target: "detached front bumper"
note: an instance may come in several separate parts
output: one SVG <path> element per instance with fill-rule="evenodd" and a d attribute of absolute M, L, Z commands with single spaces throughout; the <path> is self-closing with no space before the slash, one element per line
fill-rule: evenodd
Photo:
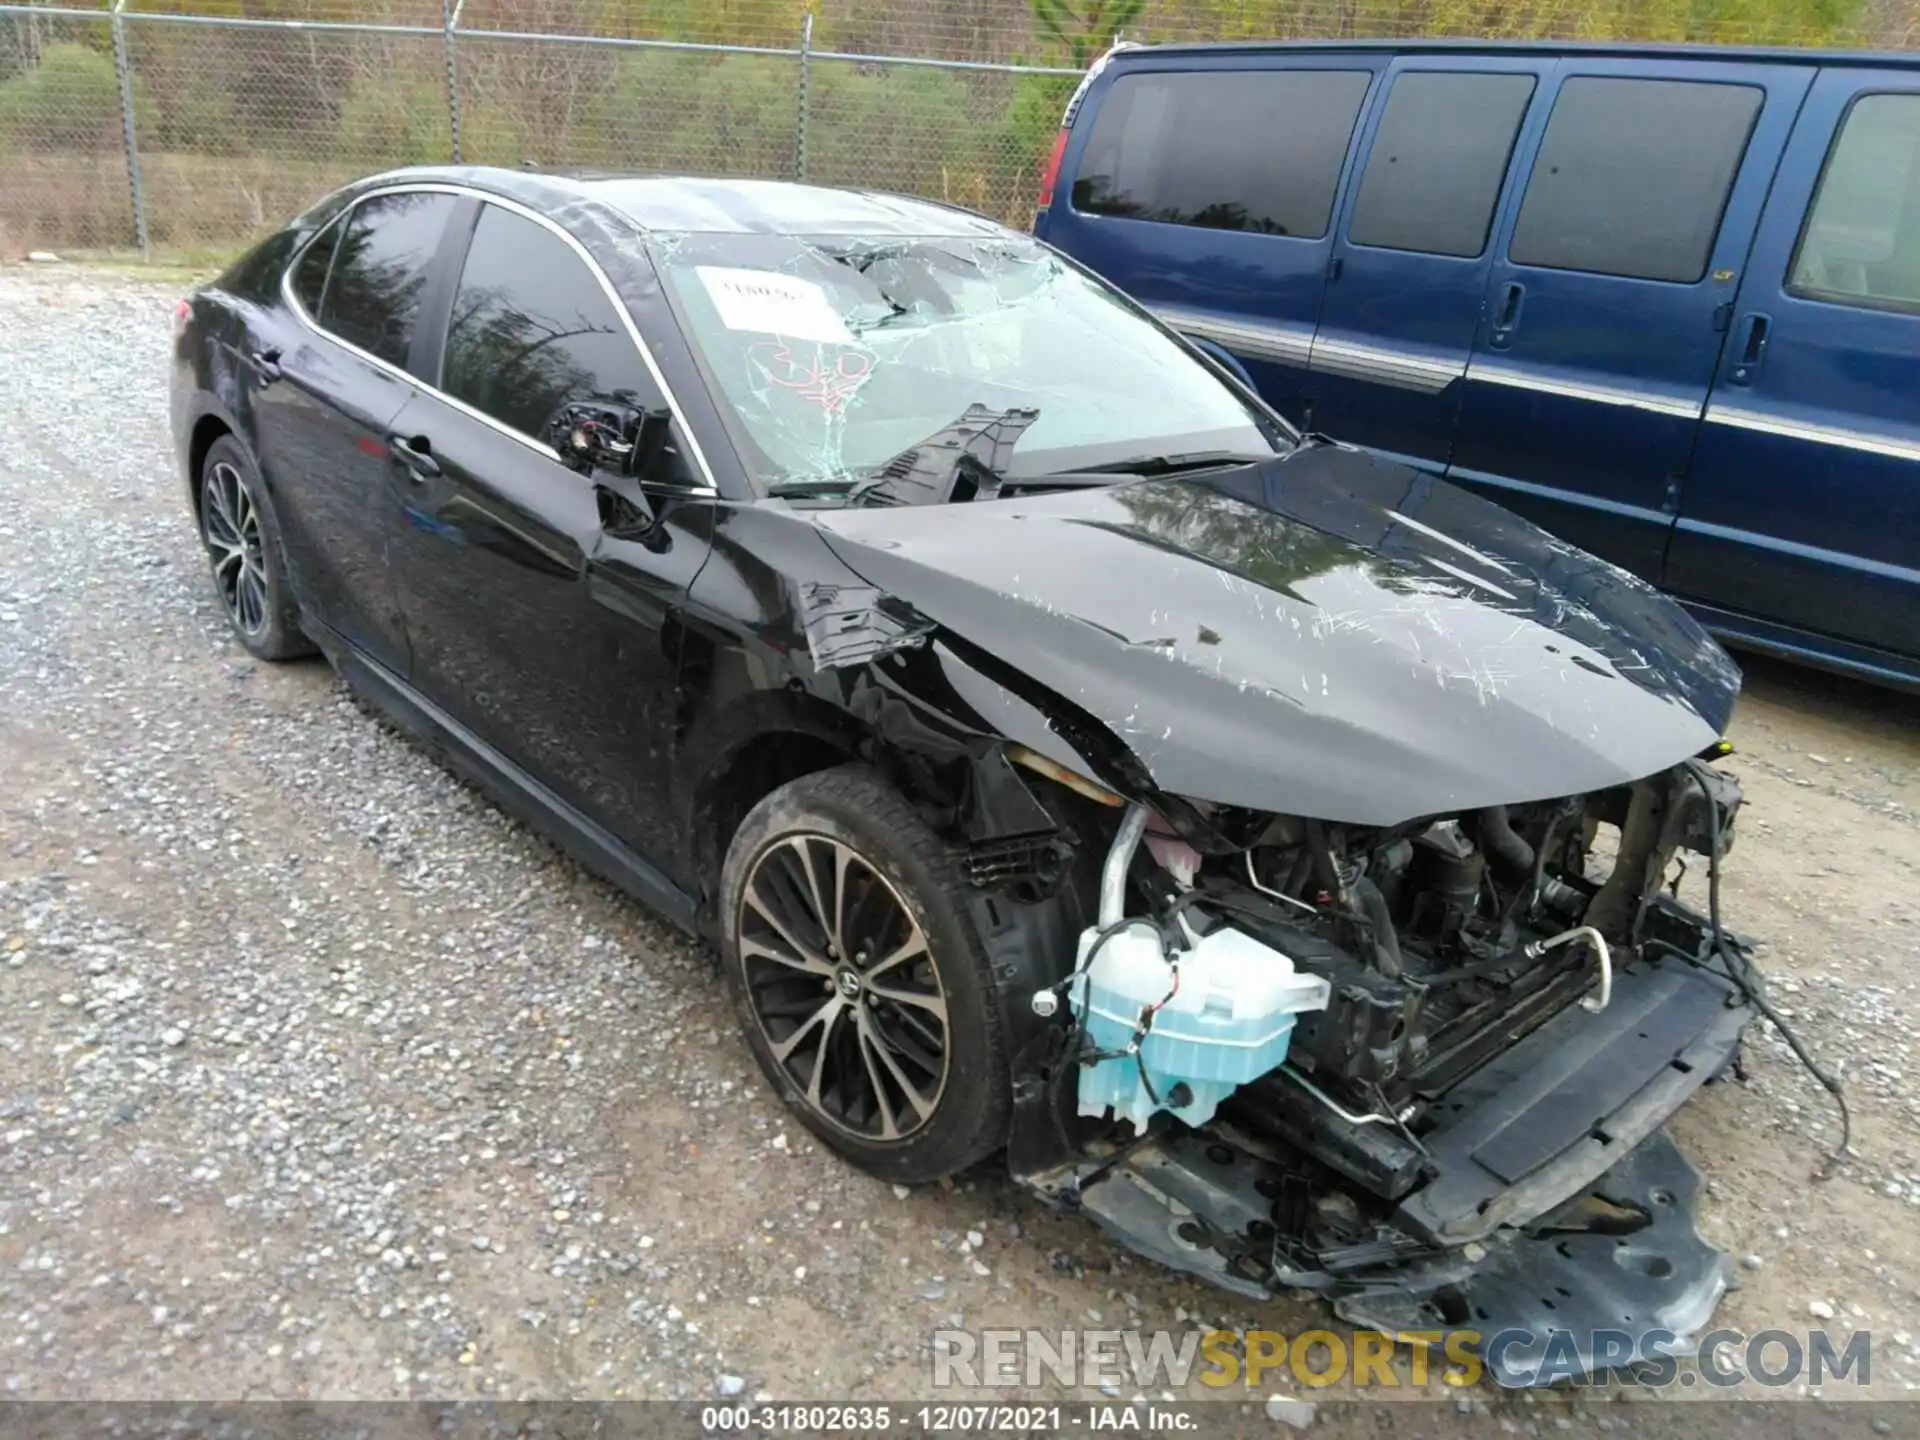
<path fill-rule="evenodd" d="M 1486 1262 L 1465 1278 L 1422 1295 L 1416 1288 L 1382 1288 L 1341 1296 L 1333 1302 L 1337 1315 L 1355 1326 L 1397 1335 L 1458 1329 L 1473 1332 L 1472 1343 L 1496 1383 L 1513 1388 L 1588 1377 L 1665 1357 L 1692 1355 L 1731 1278 L 1730 1258 L 1704 1241 L 1695 1224 L 1694 1202 L 1702 1185 L 1698 1173 L 1670 1138 L 1659 1132 L 1643 1141 L 1565 1208 L 1579 1211 L 1586 1202 L 1645 1210 L 1649 1221 L 1630 1233 L 1547 1230 L 1488 1247 Z"/>
<path fill-rule="evenodd" d="M 1616 975 L 1612 1001 L 1599 1016 L 1570 1006 L 1439 1098 L 1434 1113 L 1445 1118 L 1418 1138 L 1426 1154 L 1425 1180 L 1400 1199 L 1390 1221 L 1391 1243 L 1374 1242 L 1317 1267 L 1302 1263 L 1274 1222 L 1289 1172 L 1226 1130 L 1185 1131 L 1149 1141 L 1080 1183 L 1078 1204 L 1133 1250 L 1257 1299 L 1285 1287 L 1320 1290 L 1348 1322 L 1397 1333 L 1466 1327 L 1488 1342 L 1505 1332 L 1585 1331 L 1576 1342 L 1585 1363 L 1612 1369 L 1660 1352 L 1684 1355 L 1727 1287 L 1727 1260 L 1697 1235 L 1692 1214 L 1699 1178 L 1660 1127 L 1699 1087 L 1728 1067 L 1755 1012 L 1731 982 L 1698 966 L 1669 961 L 1636 965 Z M 1501 1383 L 1523 1384 L 1538 1366 L 1541 1350 L 1512 1344 L 1486 1358 Z"/>
<path fill-rule="evenodd" d="M 1712 971 L 1673 962 L 1633 967 L 1617 975 L 1611 1002 L 1599 1016 L 1571 1006 L 1455 1087 L 1443 1100 L 1453 1117 L 1422 1138 L 1434 1168 L 1434 1180 L 1405 1198 L 1395 1219 L 1402 1228 L 1442 1244 L 1464 1244 L 1542 1215 L 1609 1171 L 1730 1062 L 1755 1012 L 1730 982 Z"/>

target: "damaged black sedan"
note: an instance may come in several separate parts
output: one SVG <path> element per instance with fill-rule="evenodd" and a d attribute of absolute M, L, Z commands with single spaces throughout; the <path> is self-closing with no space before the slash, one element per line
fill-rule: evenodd
<path fill-rule="evenodd" d="M 1292 429 L 1204 353 L 1044 245 L 930 202 L 773 183 L 559 178 L 446 168 L 389 173 L 334 194 L 181 305 L 175 355 L 174 434 L 214 584 L 242 644 L 268 660 L 321 650 L 356 690 L 584 862 L 717 946 L 746 1040 L 773 1086 L 821 1140 L 876 1176 L 927 1182 L 1003 1153 L 1015 1178 L 1052 1203 L 1080 1208 L 1133 1249 L 1251 1296 L 1312 1287 L 1351 1320 L 1401 1332 L 1453 1326 L 1628 1330 L 1683 1349 L 1725 1289 L 1724 1260 L 1693 1231 L 1694 1173 L 1659 1127 L 1697 1088 L 1736 1062 L 1759 982 L 1716 902 L 1740 790 L 1716 765 L 1739 676 L 1696 623 L 1638 580 L 1439 480 Z"/>

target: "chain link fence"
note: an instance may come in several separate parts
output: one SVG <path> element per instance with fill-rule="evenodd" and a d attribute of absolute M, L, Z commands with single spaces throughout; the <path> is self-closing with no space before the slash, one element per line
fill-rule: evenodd
<path fill-rule="evenodd" d="M 927 194 L 1021 223 L 1030 215 L 1039 164 L 1078 74 L 1118 28 L 1134 39 L 1365 38 L 1438 35 L 1912 47 L 1920 37 L 1920 0 L 177 0 L 102 0 L 101 5 L 0 2 L 0 258 L 35 249 L 214 251 L 238 247 L 350 177 L 398 164 L 435 161 L 795 177 Z"/>

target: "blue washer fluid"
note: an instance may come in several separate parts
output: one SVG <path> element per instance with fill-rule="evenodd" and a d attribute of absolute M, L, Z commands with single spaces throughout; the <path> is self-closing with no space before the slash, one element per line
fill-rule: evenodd
<path fill-rule="evenodd" d="M 1070 999 L 1093 1048 L 1124 1051 L 1132 1042 L 1143 1009 L 1161 1002 L 1135 1056 L 1117 1056 L 1080 1070 L 1077 1110 L 1084 1115 L 1114 1114 L 1130 1120 L 1138 1134 L 1157 1110 L 1167 1110 L 1189 1126 L 1203 1125 L 1232 1091 L 1283 1063 L 1298 1013 L 1326 1008 L 1331 988 L 1326 978 L 1297 971 L 1290 957 L 1234 927 L 1223 927 L 1168 955 L 1155 928 L 1143 921 L 1112 936 L 1100 949 L 1089 969 L 1074 982 Z M 1166 1103 L 1174 1086 L 1184 1082 L 1192 1096 L 1179 1108 Z M 1098 930 L 1089 928 L 1079 939 L 1081 965 Z M 1143 1064 L 1154 1094 L 1141 1082 Z"/>

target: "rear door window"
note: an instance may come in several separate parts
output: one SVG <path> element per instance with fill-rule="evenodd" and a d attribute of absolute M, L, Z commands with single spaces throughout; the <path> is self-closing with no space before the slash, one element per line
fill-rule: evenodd
<path fill-rule="evenodd" d="M 1519 128 L 1536 85 L 1532 75 L 1454 72 L 1408 72 L 1395 79 L 1364 170 L 1347 234 L 1353 244 L 1466 258 L 1481 254 Z"/>
<path fill-rule="evenodd" d="M 565 402 L 592 396 L 626 395 L 642 403 L 655 403 L 649 375 L 619 309 L 589 267 L 567 243 L 541 225 L 499 206 L 485 206 L 472 238 L 454 300 L 442 367 L 442 390 L 521 434 L 546 442 L 550 423 Z"/>
<path fill-rule="evenodd" d="M 1820 179 L 1790 272 L 1789 289 L 1813 298 L 1877 308 L 1920 310 L 1920 94 L 1882 94 L 1862 95 L 1848 111 Z"/>
<path fill-rule="evenodd" d="M 1071 192 L 1073 208 L 1089 213 L 1316 239 L 1326 234 L 1340 173 L 1371 78 L 1367 70 L 1314 70 L 1142 73 L 1116 78 L 1099 111 Z"/>
<path fill-rule="evenodd" d="M 360 203 L 349 216 L 337 248 L 317 319 L 321 326 L 351 344 L 395 366 L 404 368 L 429 270 L 447 223 L 458 203 L 454 196 L 440 192 L 402 192 L 373 197 Z"/>
<path fill-rule="evenodd" d="M 1691 284 L 1701 279 L 1765 92 L 1757 87 L 1704 82 L 1577 76 L 1563 82 L 1534 164 L 1509 251 L 1514 264 Z"/>

